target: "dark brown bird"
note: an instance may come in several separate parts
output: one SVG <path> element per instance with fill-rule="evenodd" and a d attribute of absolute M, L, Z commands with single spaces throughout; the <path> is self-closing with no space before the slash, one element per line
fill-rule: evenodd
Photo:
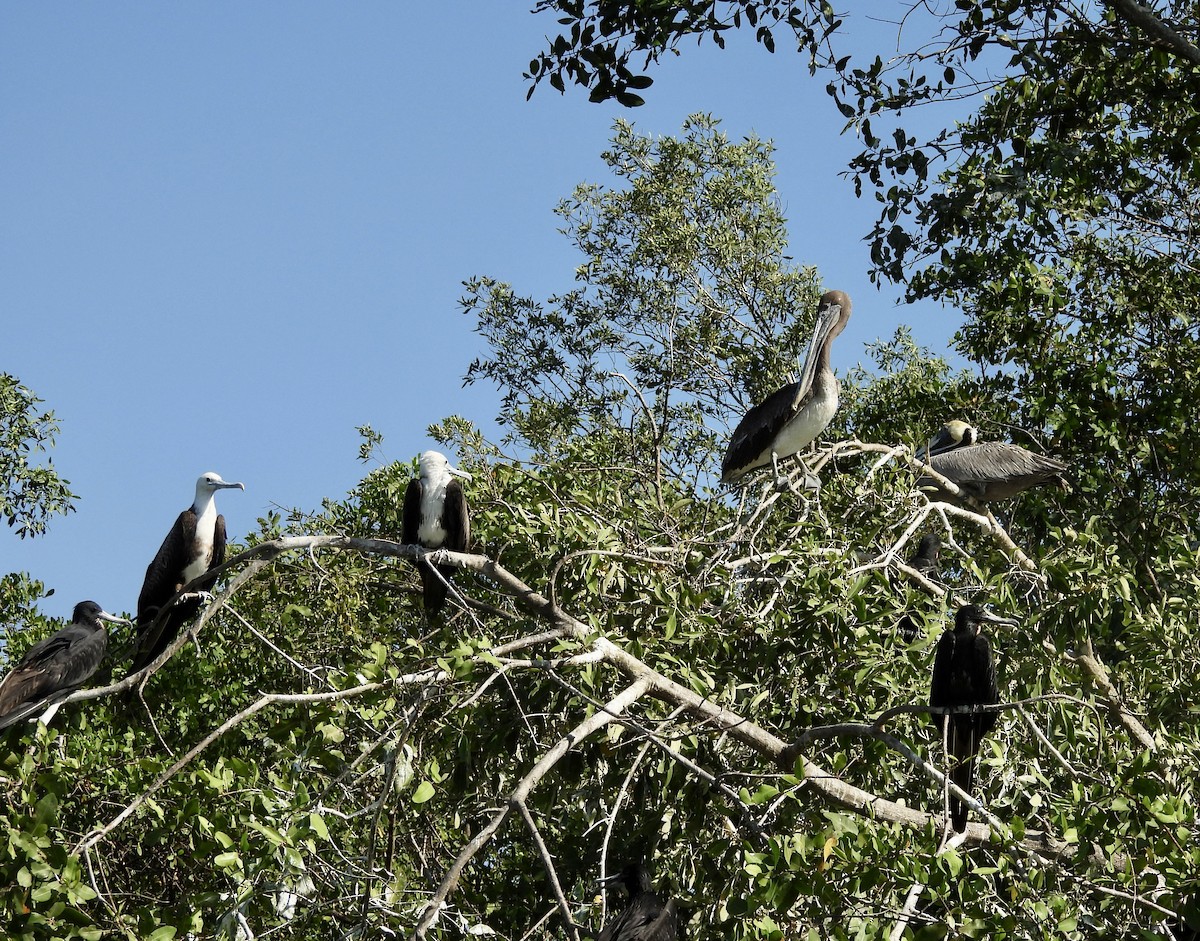
<path fill-rule="evenodd" d="M 174 605 L 167 617 L 155 624 L 159 612 L 185 585 L 224 562 L 226 547 L 225 518 L 216 512 L 214 496 L 217 490 L 232 488 L 245 490 L 243 483 L 225 481 L 215 472 L 207 472 L 197 480 L 193 505 L 179 515 L 147 569 L 138 601 L 137 623 L 138 629 L 137 646 L 130 672 L 136 672 L 152 663 L 177 637 L 182 626 L 195 615 L 201 605 L 197 599 Z M 215 582 L 215 578 L 200 583 L 196 590 L 209 591 Z"/>
<path fill-rule="evenodd" d="M 933 669 L 929 705 L 941 708 L 990 705 L 1000 702 L 994 663 L 988 638 L 982 632 L 982 625 L 988 622 L 1015 626 L 1017 621 L 995 615 L 985 607 L 969 603 L 957 611 L 954 628 L 945 630 L 938 643 Z M 976 755 L 984 736 L 994 728 L 999 714 L 992 711 L 931 716 L 935 724 L 942 732 L 947 751 L 950 780 L 968 794 L 972 791 Z M 967 805 L 951 793 L 950 799 L 951 822 L 956 832 L 966 830 Z"/>
<path fill-rule="evenodd" d="M 48 710 L 41 720 L 48 723 L 62 699 L 78 688 L 96 671 L 107 651 L 107 633 L 101 621 L 128 624 L 128 620 L 106 613 L 95 601 L 85 601 L 76 605 L 73 612 L 72 623 L 31 647 L 16 666 L 0 682 L 0 729 L 6 728 L 42 710 Z"/>
<path fill-rule="evenodd" d="M 1017 445 L 1003 442 L 979 442 L 976 428 L 962 421 L 955 420 L 946 423 L 918 457 L 927 461 L 932 468 L 959 486 L 963 493 L 983 503 L 1006 499 L 1035 486 L 1051 483 L 1068 490 L 1067 464 L 1054 458 L 1033 453 Z M 917 484 L 919 489 L 932 490 L 931 499 L 953 502 L 955 497 L 941 489 L 931 477 L 922 477 Z"/>
<path fill-rule="evenodd" d="M 678 915 L 675 899 L 668 899 L 665 904 L 653 887 L 651 876 L 647 868 L 641 863 L 630 863 L 618 873 L 601 881 L 605 884 L 612 883 L 622 883 L 627 890 L 628 900 L 626 906 L 620 913 L 609 919 L 597 937 L 597 941 L 676 941 L 678 934 Z"/>
<path fill-rule="evenodd" d="M 455 477 L 471 480 L 470 474 L 452 467 L 446 457 L 438 451 L 422 452 L 419 459 L 420 473 L 407 487 L 402 514 L 402 541 L 408 545 L 419 545 L 430 550 L 442 548 L 457 552 L 466 552 L 470 538 L 469 512 L 462 486 Z M 447 596 L 446 580 L 454 570 L 453 566 L 434 567 L 424 559 L 418 559 L 417 566 L 422 580 L 424 607 L 427 614 L 436 614 L 443 606 Z"/>
<path fill-rule="evenodd" d="M 822 296 L 817 313 L 817 322 L 800 379 L 781 388 L 746 413 L 735 429 L 722 463 L 722 483 L 732 483 L 755 469 L 771 465 L 775 472 L 777 488 L 786 489 L 788 479 L 779 472 L 778 460 L 794 455 L 817 438 L 832 420 L 839 403 L 839 385 L 830 365 L 830 348 L 833 340 L 842 332 L 851 314 L 851 301 L 843 291 L 829 291 Z"/>
<path fill-rule="evenodd" d="M 930 580 L 936 580 L 939 576 L 939 559 L 941 544 L 940 537 L 935 533 L 928 533 L 921 538 L 917 549 L 908 563 L 911 567 Z"/>

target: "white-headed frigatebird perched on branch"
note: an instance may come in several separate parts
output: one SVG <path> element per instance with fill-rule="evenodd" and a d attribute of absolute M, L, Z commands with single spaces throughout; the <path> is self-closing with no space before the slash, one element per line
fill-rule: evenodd
<path fill-rule="evenodd" d="M 639 861 L 627 865 L 618 873 L 601 881 L 605 884 L 614 883 L 623 884 L 627 890 L 628 900 L 625 908 L 618 914 L 608 919 L 595 941 L 676 941 L 678 934 L 678 914 L 675 900 L 669 898 L 665 903 L 654 889 L 649 870 Z"/>
<path fill-rule="evenodd" d="M 934 662 L 929 703 L 931 707 L 965 707 L 997 704 L 999 697 L 995 667 L 988 638 L 981 632 L 984 622 L 1014 626 L 1020 622 L 996 615 L 981 605 L 969 604 L 961 607 L 956 614 L 954 627 L 944 631 L 938 643 Z M 976 756 L 984 736 L 994 728 L 999 714 L 994 711 L 931 716 L 935 726 L 942 730 L 947 751 L 950 780 L 966 793 L 971 794 Z M 960 832 L 966 829 L 967 805 L 952 793 L 949 800 L 952 826 Z"/>
<path fill-rule="evenodd" d="M 71 623 L 30 648 L 17 665 L 0 683 L 0 729 L 6 728 L 44 709 L 43 721 L 49 722 L 62 699 L 78 688 L 97 670 L 107 651 L 107 633 L 101 621 L 128 624 L 127 620 L 107 613 L 95 601 L 84 601 L 75 606 Z"/>
<path fill-rule="evenodd" d="M 402 541 L 409 545 L 419 545 L 428 550 L 443 549 L 458 552 L 467 552 L 470 535 L 469 511 L 462 487 L 455 477 L 471 480 L 470 474 L 453 467 L 445 456 L 438 451 L 426 450 L 419 457 L 419 477 L 411 480 L 406 491 L 402 515 Z M 445 579 L 455 570 L 453 566 L 434 567 L 424 559 L 418 559 L 417 566 L 422 580 L 424 607 L 427 614 L 435 614 L 444 606 L 448 590 Z"/>
<path fill-rule="evenodd" d="M 181 628 L 200 608 L 200 600 L 183 601 L 174 606 L 165 618 L 157 619 L 161 610 L 185 585 L 224 562 L 226 548 L 226 530 L 224 516 L 217 514 L 214 496 L 218 490 L 233 488 L 244 490 L 242 482 L 225 482 L 217 473 L 207 472 L 197 480 L 194 503 L 179 515 L 147 569 L 138 601 L 137 623 L 138 627 L 137 647 L 131 668 L 133 673 L 152 663 L 176 638 Z M 208 591 L 215 583 L 215 578 L 197 585 L 197 591 Z"/>
<path fill-rule="evenodd" d="M 1003 442 L 980 442 L 977 429 L 963 421 L 955 420 L 946 423 L 918 456 L 943 476 L 957 484 L 966 495 L 985 503 L 1006 499 L 1034 486 L 1053 484 L 1067 490 L 1067 464 L 1054 458 L 1034 453 L 1014 444 Z M 925 476 L 918 481 L 918 488 L 935 491 L 931 498 L 953 503 L 954 497 L 940 489 L 932 478 Z"/>
<path fill-rule="evenodd" d="M 851 314 L 851 301 L 843 291 L 828 291 L 820 299 L 816 325 L 799 381 L 784 386 L 747 412 L 735 429 L 722 463 L 722 483 L 732 483 L 751 471 L 770 464 L 774 469 L 777 487 L 782 490 L 787 488 L 787 479 L 779 471 L 779 460 L 792 456 L 816 439 L 831 421 L 838 407 L 839 385 L 830 365 L 830 349 L 832 342 L 843 330 Z"/>

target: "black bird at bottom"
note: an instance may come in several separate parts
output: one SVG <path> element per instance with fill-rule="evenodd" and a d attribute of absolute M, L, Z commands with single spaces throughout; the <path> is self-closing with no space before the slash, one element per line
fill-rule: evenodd
<path fill-rule="evenodd" d="M 623 883 L 628 893 L 628 902 L 623 911 L 608 920 L 595 941 L 676 941 L 678 934 L 678 914 L 675 899 L 668 898 L 665 903 L 654 889 L 649 870 L 642 863 L 636 862 L 627 865 L 618 873 L 601 880 L 602 884 Z"/>
<path fill-rule="evenodd" d="M 945 630 L 938 643 L 934 662 L 929 705 L 933 707 L 956 707 L 990 705 L 1000 702 L 993 656 L 987 636 L 982 633 L 982 625 L 988 622 L 1013 626 L 1020 622 L 996 615 L 983 606 L 968 603 L 957 611 L 954 628 Z M 976 756 L 983 738 L 996 725 L 998 714 L 994 711 L 931 716 L 934 724 L 942 730 L 949 760 L 949 776 L 951 781 L 966 793 L 971 793 Z M 951 821 L 955 831 L 965 831 L 967 819 L 967 805 L 952 793 L 949 798 Z"/>
<path fill-rule="evenodd" d="M 107 613 L 95 601 L 85 601 L 75 605 L 71 624 L 31 647 L 16 666 L 0 682 L 0 729 L 4 729 L 44 709 L 57 711 L 57 704 L 86 681 L 97 670 L 107 651 L 107 633 L 100 621 L 129 624 L 127 620 Z M 54 713 L 50 711 L 42 720 L 48 722 Z"/>

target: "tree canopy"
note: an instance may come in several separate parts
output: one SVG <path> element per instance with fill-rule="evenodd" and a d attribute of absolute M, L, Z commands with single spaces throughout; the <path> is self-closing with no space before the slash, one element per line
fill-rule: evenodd
<path fill-rule="evenodd" d="M 731 493 L 714 485 L 725 436 L 751 402 L 788 379 L 813 319 L 818 275 L 790 264 L 766 142 L 729 142 L 713 119 L 695 117 L 676 138 L 652 139 L 619 122 L 607 157 L 612 183 L 580 188 L 558 208 L 565 234 L 581 251 L 573 282 L 544 302 L 484 275 L 469 281 L 463 303 L 489 347 L 466 374 L 500 389 L 505 440 L 490 443 L 463 417 L 431 428 L 471 472 L 472 552 L 444 555 L 458 569 L 445 618 L 423 615 L 413 547 L 399 544 L 400 510 L 414 462 L 379 463 L 342 499 L 262 520 L 224 566 L 225 585 L 157 673 L 125 681 L 118 652 L 110 686 L 77 692 L 53 724 L 11 732 L 4 750 L 0 914 L 11 938 L 585 937 L 605 918 L 594 879 L 644 857 L 693 938 L 1155 936 L 1196 918 L 1195 774 L 1198 557 L 1182 521 L 1118 539 L 1120 497 L 1098 485 L 1094 465 L 1120 475 L 1128 441 L 1076 453 L 1010 391 L 1011 376 L 957 372 L 902 332 L 872 349 L 874 363 L 851 369 L 833 348 L 844 391 L 835 423 L 790 475 L 819 474 L 821 493 L 781 492 L 760 478 Z M 934 646 L 954 607 L 988 601 L 1023 626 L 994 637 L 1003 708 L 983 751 L 967 832 L 951 839 L 945 829 L 941 747 L 925 714 Z M 1069 460 L 1078 480 L 1072 492 L 1030 491 L 988 514 L 927 501 L 914 451 L 951 414 Z M 1104 384 L 1104 363 L 1067 360 L 1058 395 L 1065 410 Z M 931 581 L 903 564 L 922 532 L 945 540 L 940 580 Z M 379 436 L 364 428 L 364 457 L 372 461 Z M 29 644 L 53 627 L 41 622 L 21 636 Z"/>

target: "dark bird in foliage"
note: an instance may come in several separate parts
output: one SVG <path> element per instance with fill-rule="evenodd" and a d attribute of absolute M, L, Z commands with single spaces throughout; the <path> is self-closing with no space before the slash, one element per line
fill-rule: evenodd
<path fill-rule="evenodd" d="M 838 407 L 839 385 L 830 365 L 830 350 L 832 342 L 843 330 L 851 314 L 851 301 L 843 291 L 828 291 L 820 299 L 816 325 L 800 379 L 783 387 L 750 409 L 735 428 L 722 463 L 722 483 L 732 483 L 753 470 L 769 465 L 773 467 L 778 489 L 787 489 L 787 479 L 779 471 L 779 460 L 792 456 L 816 439 L 831 421 Z"/>
<path fill-rule="evenodd" d="M 470 535 L 469 511 L 461 484 L 454 477 L 471 480 L 470 474 L 452 467 L 446 457 L 439 452 L 430 450 L 422 453 L 419 459 L 420 475 L 409 483 L 405 497 L 402 516 L 402 542 L 410 545 L 417 544 L 428 550 L 445 549 L 457 552 L 467 552 Z M 424 559 L 417 559 L 417 565 L 422 581 L 424 605 L 427 614 L 435 614 L 444 606 L 448 590 L 445 580 L 455 571 L 453 566 L 434 567 Z"/>
<path fill-rule="evenodd" d="M 678 914 L 675 899 L 668 899 L 665 903 L 654 889 L 648 869 L 642 863 L 630 863 L 618 873 L 601 881 L 605 884 L 618 883 L 625 885 L 628 898 L 626 906 L 621 912 L 608 920 L 597 937 L 597 941 L 676 941 L 678 934 Z"/>
<path fill-rule="evenodd" d="M 928 533 L 922 537 L 916 550 L 908 562 L 910 566 L 929 580 L 936 580 L 939 576 L 939 557 L 941 545 L 940 537 L 934 533 Z"/>
<path fill-rule="evenodd" d="M 1034 486 L 1054 484 L 1064 489 L 1069 489 L 1066 477 L 1067 465 L 1057 459 L 1033 453 L 1017 445 L 1003 442 L 979 442 L 976 428 L 962 421 L 954 420 L 946 423 L 918 456 L 929 463 L 936 471 L 959 486 L 963 493 L 983 503 L 1006 499 Z M 917 488 L 932 491 L 931 498 L 953 503 L 954 496 L 941 489 L 931 477 L 925 476 L 918 481 Z"/>
<path fill-rule="evenodd" d="M 194 503 L 179 515 L 147 569 L 138 601 L 137 618 L 137 647 L 131 669 L 133 673 L 149 665 L 174 641 L 183 625 L 199 610 L 200 600 L 190 600 L 176 604 L 165 618 L 155 623 L 161 610 L 185 585 L 224 562 L 226 549 L 225 517 L 217 514 L 214 497 L 217 490 L 233 488 L 245 491 L 241 482 L 226 482 L 215 472 L 207 472 L 197 480 Z M 215 583 L 215 577 L 197 585 L 197 591 L 208 591 Z"/>
<path fill-rule="evenodd" d="M 49 722 L 62 700 L 94 674 L 107 652 L 107 633 L 101 621 L 128 624 L 127 620 L 107 613 L 95 601 L 84 601 L 75 606 L 71 623 L 29 649 L 18 664 L 0 683 L 0 730 L 44 710 L 42 721 Z"/>
<path fill-rule="evenodd" d="M 988 638 L 982 632 L 982 625 L 988 622 L 1015 626 L 1017 621 L 995 615 L 988 608 L 969 603 L 958 610 L 953 628 L 945 631 L 939 641 L 935 655 L 929 706 L 946 708 L 997 704 L 999 699 L 995 667 Z M 942 731 L 947 750 L 950 780 L 966 793 L 971 793 L 976 756 L 984 736 L 994 728 L 998 715 L 995 711 L 932 716 L 934 723 Z M 952 826 L 960 832 L 966 829 L 967 805 L 952 793 L 949 800 Z"/>

